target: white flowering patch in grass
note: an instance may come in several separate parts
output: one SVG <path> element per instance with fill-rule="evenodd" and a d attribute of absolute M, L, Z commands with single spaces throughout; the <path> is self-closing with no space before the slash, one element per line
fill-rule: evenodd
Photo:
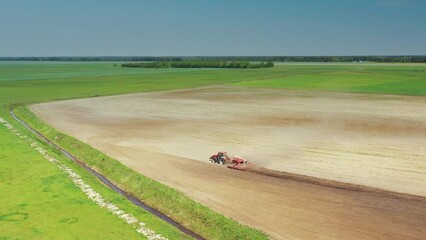
<path fill-rule="evenodd" d="M 4 119 L 0 117 L 0 123 L 8 129 L 14 133 L 20 138 L 27 141 L 30 145 L 46 159 L 68 175 L 77 187 L 81 189 L 87 196 L 90 199 L 94 202 L 99 206 L 106 209 L 121 219 L 128 224 L 134 227 L 138 233 L 142 234 L 146 237 L 151 240 L 165 240 L 167 239 L 154 231 L 145 226 L 145 223 L 137 221 L 139 220 L 131 214 L 119 209 L 119 207 L 103 198 L 101 194 L 97 193 L 92 187 L 85 183 L 79 175 L 70 168 L 63 164 L 58 160 L 56 158 L 49 155 L 46 150 L 41 147 L 37 142 L 30 138 L 22 134 Z"/>

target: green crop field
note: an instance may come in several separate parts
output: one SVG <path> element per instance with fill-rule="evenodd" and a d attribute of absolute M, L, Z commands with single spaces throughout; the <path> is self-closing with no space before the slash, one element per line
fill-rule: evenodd
<path fill-rule="evenodd" d="M 364 65 L 338 65 L 336 66 L 322 65 L 317 66 L 313 65 L 305 66 L 281 66 L 279 69 L 283 71 L 287 70 L 289 74 L 284 74 L 280 77 L 249 81 L 238 82 L 232 85 L 240 86 L 270 88 L 280 88 L 306 90 L 340 91 L 349 92 L 377 93 L 396 94 L 401 94 L 426 95 L 426 66 L 386 66 Z"/>
<path fill-rule="evenodd" d="M 84 76 L 89 77 L 110 76 L 127 74 L 137 74 L 137 75 L 149 73 L 178 72 L 188 71 L 184 69 L 163 69 L 154 71 L 152 70 L 137 70 L 129 68 L 125 68 L 119 67 L 120 63 L 111 63 L 97 62 L 93 63 L 65 62 L 66 63 L 58 62 L 0 62 L 0 81 L 28 80 L 49 79 L 63 78 L 82 77 Z"/>
<path fill-rule="evenodd" d="M 303 90 L 336 91 L 370 93 L 403 94 L 426 95 L 426 65 L 408 66 L 381 66 L 372 64 L 352 65 L 279 65 L 273 68 L 257 69 L 137 69 L 114 67 L 114 63 L 38 63 L 0 62 L 0 117 L 5 119 L 21 133 L 34 139 L 31 134 L 10 117 L 8 109 L 13 106 L 64 99 L 175 89 L 191 88 L 222 84 L 233 86 L 265 88 L 281 88 Z M 73 239 L 77 238 L 92 239 L 128 239 L 143 238 L 136 230 L 105 209 L 99 207 L 74 185 L 71 179 L 62 171 L 47 161 L 25 141 L 0 124 L 0 239 Z M 234 221 L 217 214 L 185 197 L 180 193 L 163 185 L 141 176 L 110 158 L 68 136 L 59 133 L 38 120 L 24 107 L 19 107 L 16 113 L 51 138 L 60 136 L 58 143 L 101 172 L 123 188 L 171 216 L 176 220 L 194 231 L 210 239 L 262 239 L 266 236 L 259 231 L 239 225 Z M 66 159 L 41 141 L 37 143 L 80 175 L 82 179 L 103 196 L 127 212 L 132 214 L 154 231 L 170 239 L 187 238 L 177 230 L 150 214 L 137 208 L 114 192 L 106 187 L 80 167 Z"/>

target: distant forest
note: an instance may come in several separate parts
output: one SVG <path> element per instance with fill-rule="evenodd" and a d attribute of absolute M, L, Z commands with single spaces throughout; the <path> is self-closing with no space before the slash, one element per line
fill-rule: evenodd
<path fill-rule="evenodd" d="M 172 61 L 164 62 L 166 61 L 150 62 L 126 63 L 122 64 L 121 67 L 145 68 L 240 68 L 251 69 L 258 68 L 273 67 L 275 63 L 269 62 L 253 63 L 246 61 L 229 61 L 207 60 L 194 60 L 192 61 Z"/>
<path fill-rule="evenodd" d="M 0 61 L 113 61 L 136 62 L 146 61 L 151 62 L 155 62 L 159 61 L 164 62 L 195 61 L 203 60 L 206 61 L 239 61 L 262 62 L 369 62 L 392 63 L 426 63 L 426 56 L 213 56 L 175 57 L 161 57 L 139 56 L 110 56 L 88 57 L 65 57 L 0 57 Z"/>

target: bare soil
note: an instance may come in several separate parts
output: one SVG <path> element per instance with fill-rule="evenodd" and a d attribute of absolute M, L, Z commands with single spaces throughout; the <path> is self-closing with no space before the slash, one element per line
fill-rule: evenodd
<path fill-rule="evenodd" d="M 91 145 L 147 176 L 173 187 L 215 210 L 246 224 L 260 228 L 277 239 L 424 239 L 426 235 L 426 113 L 426 98 L 405 96 L 265 90 L 230 87 L 215 87 L 198 89 L 127 95 L 46 103 L 32 106 L 32 110 L 50 125 Z M 245 158 L 256 165 L 255 172 L 242 172 L 207 163 L 208 157 L 220 149 Z"/>

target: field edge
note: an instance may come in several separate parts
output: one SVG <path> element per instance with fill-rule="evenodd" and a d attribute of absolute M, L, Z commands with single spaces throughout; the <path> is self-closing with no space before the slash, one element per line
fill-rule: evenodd
<path fill-rule="evenodd" d="M 62 133 L 51 127 L 38 118 L 29 108 L 28 105 L 19 105 L 14 110 L 15 114 L 26 122 L 32 127 L 66 150 L 72 153 L 80 160 L 106 177 L 113 183 L 127 192 L 181 224 L 187 228 L 208 239 L 268 239 L 269 237 L 265 233 L 258 229 L 241 224 L 234 220 L 218 213 L 193 200 L 182 193 L 172 188 L 145 176 L 127 167 L 116 160 L 80 141 L 72 137 Z"/>

